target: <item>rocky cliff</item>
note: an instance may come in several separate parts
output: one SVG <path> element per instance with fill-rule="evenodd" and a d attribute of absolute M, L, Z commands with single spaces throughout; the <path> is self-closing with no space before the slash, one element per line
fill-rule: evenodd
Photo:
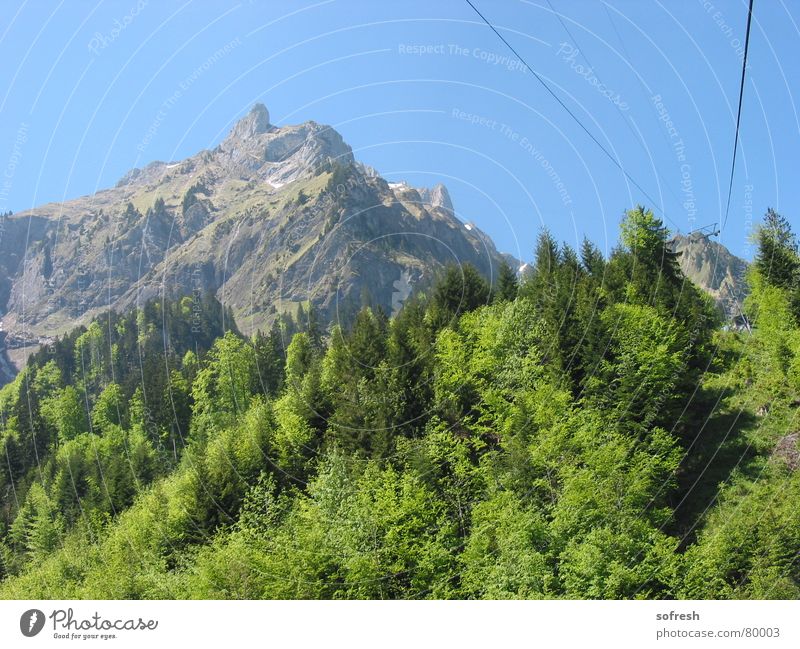
<path fill-rule="evenodd" d="M 400 279 L 404 287 L 425 285 L 445 263 L 470 263 L 491 277 L 502 258 L 487 235 L 457 219 L 445 186 L 418 189 L 402 183 L 388 183 L 373 170 L 355 161 L 351 149 L 333 128 L 312 122 L 285 126 L 272 125 L 266 107 L 257 104 L 214 150 L 207 150 L 181 161 L 153 163 L 127 173 L 113 188 L 63 203 L 45 205 L 4 219 L 0 240 L 0 333 L 18 367 L 31 349 L 110 308 L 120 310 L 159 295 L 177 296 L 211 290 L 234 311 L 240 328 L 247 332 L 268 326 L 276 316 L 312 302 L 325 320 L 335 320 L 366 295 L 389 312 L 399 303 L 395 283 Z"/>
<path fill-rule="evenodd" d="M 713 297 L 727 320 L 732 320 L 739 315 L 742 303 L 748 292 L 746 281 L 747 262 L 731 253 L 726 247 L 706 236 L 697 233 L 689 235 L 677 235 L 673 241 L 673 249 L 680 254 L 679 261 L 684 274 Z"/>

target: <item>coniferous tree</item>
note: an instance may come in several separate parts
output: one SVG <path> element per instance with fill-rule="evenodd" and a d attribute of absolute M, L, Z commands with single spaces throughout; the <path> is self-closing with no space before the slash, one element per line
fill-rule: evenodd
<path fill-rule="evenodd" d="M 643 301 L 667 308 L 674 308 L 674 292 L 682 287 L 683 276 L 679 266 L 678 257 L 669 244 L 669 233 L 661 220 L 654 216 L 653 212 L 640 206 L 627 212 L 620 226 L 622 244 L 630 256 L 629 281 L 630 286 Z"/>
<path fill-rule="evenodd" d="M 509 264 L 504 260 L 500 265 L 498 272 L 498 277 L 496 286 L 494 292 L 494 296 L 495 300 L 508 301 L 515 299 L 517 295 L 519 287 L 519 283 L 516 274 Z"/>
<path fill-rule="evenodd" d="M 490 289 L 488 283 L 472 265 L 464 264 L 459 266 L 453 265 L 448 266 L 443 275 L 434 286 L 432 301 L 430 309 L 431 318 L 436 329 L 446 326 L 452 322 L 459 315 L 473 310 L 487 303 L 489 299 Z"/>
<path fill-rule="evenodd" d="M 587 238 L 583 238 L 580 254 L 581 263 L 585 272 L 589 275 L 597 279 L 602 279 L 605 268 L 605 260 L 602 253 L 596 245 Z"/>
<path fill-rule="evenodd" d="M 586 240 L 578 253 L 542 232 L 533 268 L 518 291 L 493 291 L 474 269 L 448 269 L 429 297 L 418 292 L 391 321 L 377 308 L 354 310 L 348 322 L 315 341 L 311 308 L 291 331 L 277 320 L 270 331 L 245 340 L 213 295 L 152 302 L 125 314 L 107 314 L 33 355 L 24 371 L 0 393 L 0 596 L 17 598 L 322 597 L 562 598 L 797 597 L 800 593 L 797 440 L 784 429 L 800 394 L 800 331 L 791 316 L 787 276 L 753 270 L 753 299 L 763 314 L 750 334 L 716 331 L 703 298 L 679 271 L 666 228 L 641 207 L 626 215 L 621 243 L 607 259 Z M 795 247 L 789 227 L 773 216 L 761 260 Z M 710 342 L 725 352 L 703 365 Z"/>
<path fill-rule="evenodd" d="M 758 249 L 754 265 L 761 277 L 771 285 L 786 291 L 788 295 L 791 309 L 796 320 L 800 322 L 800 258 L 797 239 L 787 219 L 769 207 L 764 218 L 764 222 L 757 231 L 756 237 L 758 245 Z"/>
<path fill-rule="evenodd" d="M 273 324 L 267 335 L 260 331 L 255 335 L 254 348 L 259 382 L 265 394 L 276 397 L 280 392 L 284 382 L 284 371 L 286 359 L 286 353 L 285 349 L 290 341 L 284 339 L 284 335 L 277 320 Z"/>
<path fill-rule="evenodd" d="M 788 221 L 774 210 L 769 208 L 764 218 L 764 222 L 757 232 L 758 251 L 756 256 L 755 265 L 762 277 L 775 286 L 786 289 L 794 289 L 799 281 L 800 265 L 797 240 Z"/>

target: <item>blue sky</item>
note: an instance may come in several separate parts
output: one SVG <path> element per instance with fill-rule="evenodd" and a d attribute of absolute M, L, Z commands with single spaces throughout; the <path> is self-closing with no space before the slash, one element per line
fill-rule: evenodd
<path fill-rule="evenodd" d="M 0 212 L 88 194 L 114 184 L 128 169 L 156 160 L 176 160 L 215 145 L 256 100 L 266 104 L 276 125 L 312 120 L 336 126 L 361 160 L 377 168 L 386 178 L 424 186 L 443 181 L 450 189 L 458 215 L 487 231 L 502 249 L 528 260 L 539 228 L 546 225 L 560 239 L 574 245 L 586 234 L 608 252 L 614 244 L 622 211 L 638 203 L 652 205 L 671 229 L 687 230 L 721 220 L 727 194 L 747 7 L 745 0 L 569 0 L 476 0 L 476 4 L 651 197 L 636 189 L 462 0 L 243 2 L 120 0 L 102 2 L 4 1 L 0 31 Z M 738 255 L 752 256 L 747 234 L 769 205 L 777 208 L 800 230 L 800 184 L 797 179 L 800 120 L 795 89 L 800 88 L 800 7 L 783 0 L 756 0 L 739 156 L 729 219 L 720 239 Z"/>

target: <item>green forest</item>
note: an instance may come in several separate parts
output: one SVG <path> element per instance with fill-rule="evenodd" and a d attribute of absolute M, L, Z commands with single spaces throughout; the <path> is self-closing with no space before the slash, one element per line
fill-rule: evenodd
<path fill-rule="evenodd" d="M 724 324 L 712 300 L 683 276 L 666 227 L 641 206 L 624 215 L 619 242 L 608 256 L 587 240 L 578 250 L 559 244 L 545 231 L 539 236 L 532 270 L 521 279 L 506 265 L 492 283 L 468 266 L 451 266 L 427 291 L 415 293 L 394 318 L 366 304 L 347 322 L 323 325 L 312 307 L 250 337 L 239 333 L 231 312 L 211 295 L 154 301 L 125 314 L 109 313 L 38 351 L 0 394 L 0 597 L 33 599 L 234 598 L 375 599 L 420 598 L 800 598 L 800 423 L 800 260 L 796 238 L 785 219 L 770 209 L 755 236 L 756 256 L 748 275 L 750 294 L 743 308 L 752 326 L 739 331 Z"/>

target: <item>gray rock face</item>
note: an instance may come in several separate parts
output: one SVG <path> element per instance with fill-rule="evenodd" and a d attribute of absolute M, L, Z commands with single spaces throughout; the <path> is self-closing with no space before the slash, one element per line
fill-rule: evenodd
<path fill-rule="evenodd" d="M 279 187 L 303 177 L 310 177 L 317 173 L 318 167 L 330 160 L 335 160 L 342 164 L 354 163 L 351 149 L 334 129 L 311 122 L 293 126 L 273 127 L 268 124 L 268 113 L 263 106 L 258 105 L 248 115 L 235 125 L 231 132 L 214 153 L 216 159 L 222 166 L 227 175 L 249 180 L 256 179 L 268 182 L 274 186 Z"/>
<path fill-rule="evenodd" d="M 712 296 L 728 321 L 732 320 L 741 313 L 741 305 L 749 291 L 746 281 L 747 262 L 731 253 L 726 247 L 707 237 L 696 234 L 690 235 L 677 235 L 673 241 L 673 249 L 680 253 L 679 262 L 684 274 L 696 284 Z"/>
<path fill-rule="evenodd" d="M 440 183 L 429 189 L 423 189 L 419 191 L 422 202 L 434 208 L 440 208 L 454 214 L 453 204 L 448 191 L 446 187 Z"/>
<path fill-rule="evenodd" d="M 268 109 L 261 103 L 256 103 L 247 116 L 238 121 L 228 139 L 245 140 L 267 132 L 270 126 Z"/>
<path fill-rule="evenodd" d="M 470 263 L 491 277 L 502 259 L 487 235 L 457 219 L 447 190 L 441 185 L 426 190 L 386 182 L 375 170 L 354 161 L 352 150 L 333 128 L 312 122 L 283 126 L 270 125 L 267 108 L 258 105 L 239 121 L 218 147 L 175 163 L 155 162 L 127 173 L 114 188 L 58 204 L 49 204 L 5 218 L 0 239 L 0 331 L 8 347 L 42 344 L 109 309 L 124 310 L 152 297 L 189 295 L 209 289 L 234 310 L 240 328 L 246 333 L 269 326 L 280 313 L 295 313 L 300 305 L 316 304 L 323 319 L 335 320 L 359 305 L 365 291 L 390 314 L 406 296 L 407 288 L 427 285 L 446 263 Z M 403 295 L 397 295 L 396 282 L 402 281 Z"/>

